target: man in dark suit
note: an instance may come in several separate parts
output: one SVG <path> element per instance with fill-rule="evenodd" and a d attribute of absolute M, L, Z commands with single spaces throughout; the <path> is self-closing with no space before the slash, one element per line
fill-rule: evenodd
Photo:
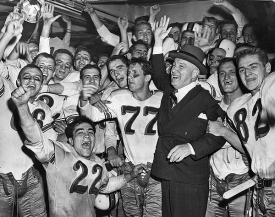
<path fill-rule="evenodd" d="M 208 120 L 217 120 L 218 117 L 223 117 L 224 113 L 219 106 L 217 101 L 213 99 L 209 92 L 196 83 L 199 74 L 206 74 L 207 70 L 202 63 L 204 57 L 204 53 L 200 48 L 190 45 L 184 45 L 180 51 L 173 51 L 168 54 L 175 60 L 170 75 L 166 74 L 162 50 L 162 43 L 164 39 L 170 31 L 167 27 L 169 22 L 169 18 L 163 17 L 155 31 L 155 44 L 152 58 L 154 69 L 154 76 L 153 80 L 157 88 L 163 91 L 163 96 L 158 117 L 158 127 L 159 137 L 154 158 L 152 169 L 152 175 L 160 179 L 162 184 L 162 206 L 163 217 L 204 217 L 206 211 L 208 192 L 209 164 L 208 156 L 215 151 L 223 146 L 225 140 L 221 137 L 217 137 L 211 134 L 207 133 L 207 126 Z"/>

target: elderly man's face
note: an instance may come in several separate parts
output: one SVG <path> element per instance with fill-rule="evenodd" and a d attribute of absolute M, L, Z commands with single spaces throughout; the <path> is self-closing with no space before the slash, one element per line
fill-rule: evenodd
<path fill-rule="evenodd" d="M 186 86 L 192 82 L 196 80 L 197 77 L 199 72 L 195 65 L 185 60 L 179 58 L 175 58 L 171 71 L 171 84 L 175 89 L 179 89 Z"/>

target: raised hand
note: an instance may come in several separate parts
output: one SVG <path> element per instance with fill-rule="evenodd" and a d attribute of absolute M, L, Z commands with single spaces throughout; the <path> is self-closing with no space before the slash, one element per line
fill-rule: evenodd
<path fill-rule="evenodd" d="M 157 5 L 151 6 L 150 9 L 150 15 L 152 16 L 156 16 L 160 11 L 160 6 L 158 3 Z"/>
<path fill-rule="evenodd" d="M 153 25 L 155 25 L 155 29 L 154 33 L 155 39 L 155 47 L 156 45 L 157 44 L 162 46 L 162 43 L 165 38 L 166 38 L 169 33 L 171 29 L 171 27 L 168 29 L 167 29 L 169 24 L 170 18 L 166 18 L 166 16 L 165 16 L 160 19 L 160 22 L 157 22 Z"/>
<path fill-rule="evenodd" d="M 90 16 L 95 13 L 95 11 L 92 5 L 88 3 L 87 2 L 85 9 L 84 7 L 84 11 L 88 13 Z"/>
<path fill-rule="evenodd" d="M 117 22 L 120 29 L 121 30 L 127 31 L 128 25 L 129 24 L 127 15 L 126 14 L 122 17 L 120 17 L 118 18 L 118 22 Z"/>
<path fill-rule="evenodd" d="M 15 50 L 18 54 L 20 56 L 24 56 L 28 62 L 30 62 L 31 64 L 32 60 L 31 55 L 30 56 L 29 49 L 27 43 L 23 42 L 18 42 L 16 45 Z"/>
<path fill-rule="evenodd" d="M 18 108 L 24 106 L 26 106 L 31 96 L 30 88 L 28 87 L 21 86 L 19 87 L 12 92 L 11 97 L 13 102 L 16 106 Z"/>
<path fill-rule="evenodd" d="M 115 55 L 119 55 L 121 51 L 122 52 L 124 53 L 128 52 L 129 48 L 128 44 L 124 42 L 119 42 L 121 43 L 117 44 L 115 48 L 114 48 L 112 53 L 111 56 Z"/>
<path fill-rule="evenodd" d="M 70 23 L 71 23 L 71 21 L 70 17 L 66 15 L 62 15 L 62 17 L 63 21 L 67 23 L 67 24 Z"/>
<path fill-rule="evenodd" d="M 58 15 L 54 17 L 53 12 L 54 14 L 54 5 L 47 3 L 45 3 L 45 6 L 43 16 L 44 25 L 48 25 L 49 26 L 54 22 L 60 17 L 62 16 L 60 15 Z"/>
<path fill-rule="evenodd" d="M 7 17 L 4 24 L 3 29 L 2 27 L 1 32 L 4 32 L 2 33 L 6 32 L 6 29 L 10 21 L 14 21 L 16 20 L 20 22 L 20 24 L 23 24 L 24 20 L 24 16 L 21 14 L 13 12 L 11 12 Z"/>
<path fill-rule="evenodd" d="M 207 26 L 206 26 L 202 28 L 201 28 L 197 34 L 195 31 L 195 40 L 194 45 L 198 47 L 201 47 L 209 45 L 209 38 L 211 33 L 211 29 Z"/>
<path fill-rule="evenodd" d="M 22 33 L 23 29 L 23 28 L 22 24 L 20 20 L 12 20 L 8 22 L 7 25 L 6 29 L 6 33 L 11 35 L 12 36 L 16 36 Z"/>

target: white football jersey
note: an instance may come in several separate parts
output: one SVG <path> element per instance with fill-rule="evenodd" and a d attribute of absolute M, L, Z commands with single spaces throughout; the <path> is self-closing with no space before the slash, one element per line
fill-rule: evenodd
<path fill-rule="evenodd" d="M 161 101 L 162 96 L 162 92 L 158 92 L 154 93 L 151 97 L 143 101 L 138 100 L 134 98 L 131 92 L 127 89 L 121 89 L 114 91 L 108 99 L 112 103 L 107 105 L 110 109 L 108 113 L 102 113 L 96 108 L 89 104 L 85 105 L 84 107 L 80 108 L 81 114 L 86 116 L 95 121 L 99 121 L 108 118 L 113 118 L 117 117 L 118 121 L 121 131 L 124 143 L 124 153 L 126 157 L 126 161 L 130 161 L 136 165 L 137 164 L 151 162 L 153 161 L 154 154 L 158 138 L 157 126 L 156 122 L 157 120 L 157 116 Z"/>
<path fill-rule="evenodd" d="M 257 174 L 262 178 L 273 179 L 275 178 L 275 134 L 275 130 L 274 125 L 267 122 L 263 122 L 261 119 L 261 113 L 263 109 L 264 111 L 266 105 L 261 102 L 268 98 L 275 98 L 274 92 L 267 91 L 275 88 L 275 76 L 273 72 L 272 74 L 265 78 L 264 82 L 262 83 L 261 90 L 253 96 L 250 94 L 246 94 L 239 98 L 234 101 L 229 108 L 227 112 L 229 117 L 233 122 L 235 127 L 245 146 L 252 160 L 251 165 L 253 172 Z"/>
<path fill-rule="evenodd" d="M 43 102 L 39 100 L 36 100 L 32 103 L 28 103 L 30 111 L 33 117 L 38 123 L 41 128 L 43 133 L 44 133 L 45 137 L 52 140 L 56 140 L 57 138 L 57 134 L 54 130 L 52 126 L 53 120 L 51 111 L 48 105 Z"/>
<path fill-rule="evenodd" d="M 245 173 L 249 171 L 249 167 L 244 163 L 241 153 L 231 146 L 230 143 L 226 142 L 223 147 L 210 156 L 210 164 L 212 168 L 214 173 L 219 179 L 223 179 L 228 175 L 231 173 L 238 174 L 240 175 Z M 226 111 L 229 106 L 229 105 L 225 104 L 223 100 L 219 103 L 219 104 L 221 108 L 225 111 Z M 227 128 L 231 128 L 230 127 L 226 122 L 224 123 Z"/>
<path fill-rule="evenodd" d="M 24 134 L 20 127 L 20 123 L 19 118 L 16 114 L 16 108 L 11 99 L 11 94 L 15 87 L 11 82 L 6 79 L 0 77 L 5 84 L 0 88 L 0 106 L 1 110 L 0 133 L 0 173 L 5 173 L 12 172 L 14 176 L 17 180 L 21 179 L 22 174 L 28 170 L 33 164 L 32 159 L 26 154 L 22 148 L 23 142 L 20 135 L 24 138 Z"/>

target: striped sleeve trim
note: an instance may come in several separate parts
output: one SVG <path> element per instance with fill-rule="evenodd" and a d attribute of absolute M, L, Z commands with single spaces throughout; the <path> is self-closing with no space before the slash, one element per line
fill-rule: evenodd
<path fill-rule="evenodd" d="M 4 84 L 0 89 L 0 97 L 2 97 L 4 95 L 5 91 Z"/>

